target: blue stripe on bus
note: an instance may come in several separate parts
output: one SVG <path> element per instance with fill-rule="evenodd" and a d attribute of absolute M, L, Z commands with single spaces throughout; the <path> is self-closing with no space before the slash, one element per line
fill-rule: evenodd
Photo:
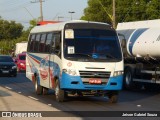
<path fill-rule="evenodd" d="M 141 28 L 143 29 L 138 29 L 133 33 L 131 39 L 130 37 L 129 46 L 129 51 L 131 55 L 133 55 L 133 51 L 131 50 L 133 50 L 133 46 L 136 41 L 142 33 L 143 33 L 150 28 Z"/>
<path fill-rule="evenodd" d="M 27 54 L 34 58 L 40 62 L 42 59 L 42 58 L 32 54 L 30 54 L 29 53 Z"/>

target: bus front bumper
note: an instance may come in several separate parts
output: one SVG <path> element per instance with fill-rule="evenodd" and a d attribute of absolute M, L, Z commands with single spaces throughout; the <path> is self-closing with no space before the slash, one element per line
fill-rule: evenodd
<path fill-rule="evenodd" d="M 110 77 L 107 81 L 108 81 L 105 85 L 97 84 L 87 84 L 87 85 L 83 83 L 81 77 L 79 76 L 72 76 L 65 73 L 62 73 L 62 76 L 60 80 L 60 88 L 66 90 L 120 90 L 122 89 L 123 75 L 118 76 L 114 77 Z"/>

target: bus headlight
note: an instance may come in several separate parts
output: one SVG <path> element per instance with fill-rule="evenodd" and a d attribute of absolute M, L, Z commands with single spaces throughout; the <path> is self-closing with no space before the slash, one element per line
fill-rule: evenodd
<path fill-rule="evenodd" d="M 118 76 L 123 75 L 123 71 L 114 71 L 113 77 L 114 75 L 114 77 Z"/>
<path fill-rule="evenodd" d="M 77 70 L 71 69 L 63 69 L 63 72 L 67 73 L 67 74 L 75 76 L 76 74 L 77 76 L 76 71 Z"/>

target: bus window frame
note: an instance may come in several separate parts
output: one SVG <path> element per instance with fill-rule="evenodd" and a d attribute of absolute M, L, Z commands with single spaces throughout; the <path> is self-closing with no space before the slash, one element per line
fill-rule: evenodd
<path fill-rule="evenodd" d="M 36 39 L 36 34 L 30 34 L 29 39 L 29 44 L 27 50 L 27 51 L 32 52 L 34 51 L 34 42 Z M 34 39 L 32 39 L 32 36 L 34 36 Z"/>
<path fill-rule="evenodd" d="M 53 53 L 59 57 L 60 58 L 61 58 L 62 48 L 62 39 L 61 41 L 62 36 L 62 32 L 60 31 L 54 31 L 53 33 L 51 45 L 51 53 Z M 57 42 L 56 37 L 57 39 L 57 34 L 59 37 L 59 43 L 58 41 L 59 45 L 57 46 L 56 46 Z M 59 49 L 55 49 L 57 48 L 55 47 L 59 47 Z"/>
<path fill-rule="evenodd" d="M 41 37 L 41 33 L 38 33 L 37 32 L 35 41 L 34 46 L 34 51 L 32 52 L 37 53 L 39 52 L 39 44 Z M 39 36 L 38 40 L 37 37 L 37 36 Z"/>
<path fill-rule="evenodd" d="M 45 49 L 44 52 L 46 53 L 50 53 L 51 49 L 51 45 L 53 37 L 53 32 L 47 32 L 46 35 L 45 45 Z M 48 39 L 48 35 L 51 34 L 52 34 L 51 38 L 52 39 Z M 49 46 L 49 50 L 46 50 L 47 47 L 46 46 Z M 50 43 L 48 45 L 47 42 L 49 40 L 50 40 Z"/>
<path fill-rule="evenodd" d="M 45 33 L 41 33 L 41 35 L 40 40 L 38 46 L 39 46 L 38 50 L 39 48 L 38 52 L 41 53 L 45 53 L 46 44 L 47 36 L 48 33 L 46 31 Z M 41 43 L 44 44 L 44 47 L 42 51 L 40 51 L 40 45 Z M 43 42 L 41 42 L 42 40 L 42 36 L 45 35 L 45 38 Z"/>

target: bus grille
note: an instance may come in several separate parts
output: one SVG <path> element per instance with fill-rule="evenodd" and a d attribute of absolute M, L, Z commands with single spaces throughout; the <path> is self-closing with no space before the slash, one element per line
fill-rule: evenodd
<path fill-rule="evenodd" d="M 109 78 L 110 76 L 110 74 L 111 72 L 97 71 L 79 71 L 81 78 Z"/>
<path fill-rule="evenodd" d="M 100 79 L 102 81 L 101 85 L 105 85 L 107 83 L 110 76 L 111 72 L 99 71 L 79 71 L 80 75 L 81 79 L 82 77 L 83 84 L 89 84 L 89 79 L 96 78 L 96 79 Z"/>

